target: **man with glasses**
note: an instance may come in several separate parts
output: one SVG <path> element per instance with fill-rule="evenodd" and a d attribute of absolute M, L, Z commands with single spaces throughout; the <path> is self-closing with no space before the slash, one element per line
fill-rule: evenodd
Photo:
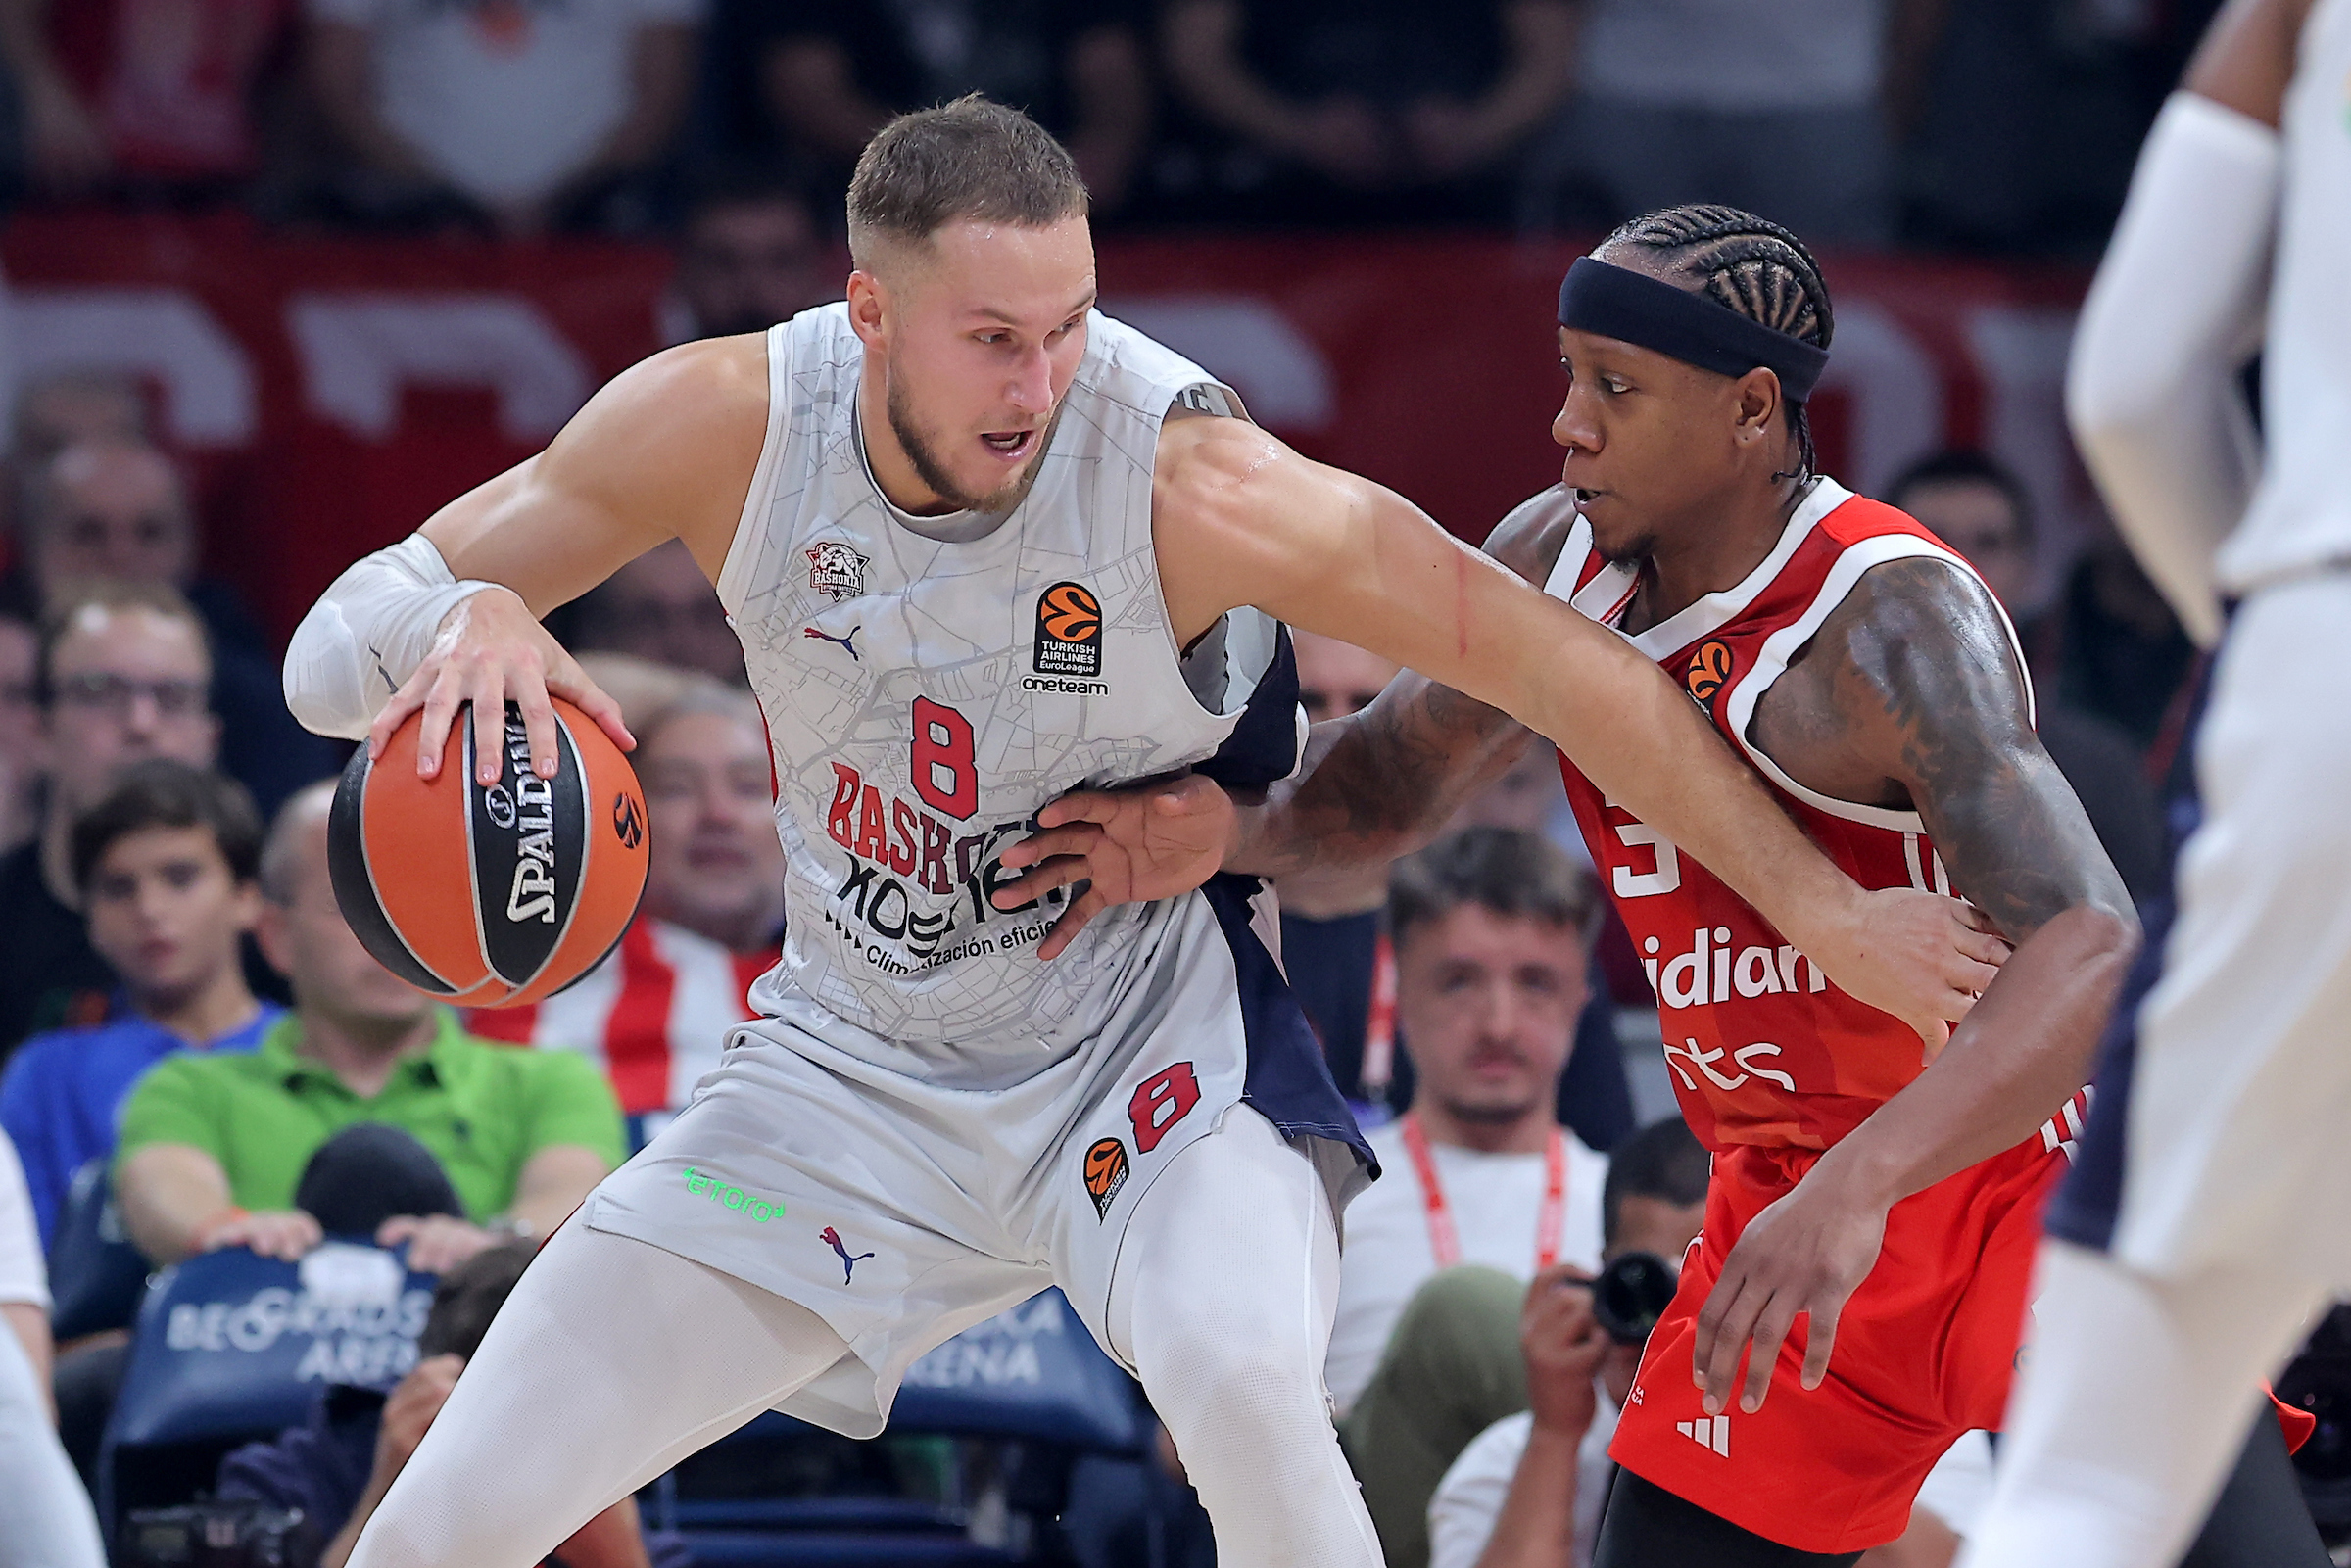
<path fill-rule="evenodd" d="M 221 729 L 209 704 L 212 658 L 201 621 L 177 592 L 162 586 L 120 584 L 92 589 L 56 607 L 46 621 L 34 673 L 50 783 L 36 837 L 0 860 L 0 1060 L 34 1029 L 98 1022 L 107 1013 L 113 975 L 87 940 L 71 867 L 71 824 L 105 794 L 125 765 L 159 755 L 206 768 L 216 760 Z"/>
<path fill-rule="evenodd" d="M 301 785 L 336 771 L 337 750 L 300 728 L 282 704 L 276 652 L 229 585 L 198 575 L 200 541 L 195 512 L 179 470 L 165 452 L 136 434 L 93 434 L 68 443 L 26 466 L 19 518 L 24 588 L 44 612 L 55 613 L 101 582 L 154 584 L 186 596 L 210 643 L 211 705 L 220 721 L 223 767 L 250 790 L 265 816 Z"/>

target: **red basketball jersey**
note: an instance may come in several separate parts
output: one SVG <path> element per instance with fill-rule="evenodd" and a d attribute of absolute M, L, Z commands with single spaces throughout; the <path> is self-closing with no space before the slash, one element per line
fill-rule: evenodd
<path fill-rule="evenodd" d="M 1568 795 L 1604 884 L 1616 904 L 1657 995 L 1663 1044 L 1685 1118 L 1710 1149 L 1739 1144 L 1822 1149 L 1836 1142 L 1923 1070 L 1922 1042 L 1905 1024 L 1841 992 L 1758 912 L 1655 832 L 1608 800 L 1562 757 Z M 1822 480 L 1799 507 L 1771 554 L 1735 588 L 1712 594 L 1629 641 L 1672 674 L 1765 779 L 1823 851 L 1864 888 L 1906 886 L 1950 893 L 1948 878 L 1917 814 L 1835 800 L 1798 784 L 1748 740 L 1747 731 L 1759 699 L 1867 569 L 1890 560 L 1930 556 L 1973 577 L 1973 569 L 1907 515 Z M 1578 519 L 1546 588 L 1595 620 L 1616 626 L 1634 595 L 1637 570 L 1605 562 L 1592 548 L 1590 527 Z"/>

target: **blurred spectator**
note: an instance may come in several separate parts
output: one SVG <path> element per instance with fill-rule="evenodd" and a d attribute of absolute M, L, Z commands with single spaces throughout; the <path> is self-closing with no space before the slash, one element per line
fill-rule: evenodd
<path fill-rule="evenodd" d="M 48 1318 L 50 1303 L 41 1253 L 17 1158 L 5 1134 L 0 1134 L 0 1568 L 99 1568 L 106 1561 L 100 1533 L 86 1493 L 59 1442 L 48 1386 L 51 1347 Z"/>
<path fill-rule="evenodd" d="M 15 403 L 11 460 L 21 472 L 39 468 L 67 447 L 88 441 L 143 441 L 149 438 L 147 402 L 135 378 L 106 371 L 70 371 L 37 379 L 19 390 Z"/>
<path fill-rule="evenodd" d="M 211 665 L 203 627 L 183 598 L 168 588 L 116 584 L 68 603 L 49 618 L 35 669 L 43 714 L 42 748 L 50 764 L 39 836 L 0 860 L 0 1057 L 36 1029 L 96 1022 L 106 1017 L 115 976 L 86 939 L 72 864 L 72 825 L 105 795 L 126 765 L 157 756 L 206 768 L 215 761 L 220 726 L 206 703 Z"/>
<path fill-rule="evenodd" d="M 1602 1261 L 1602 1195 L 1609 1162 L 1559 1126 L 1556 1092 L 1588 993 L 1586 945 L 1599 901 L 1592 879 L 1555 846 L 1532 834 L 1482 827 L 1466 831 L 1396 864 L 1388 911 L 1398 963 L 1397 1016 L 1414 1048 L 1420 1082 L 1411 1113 L 1369 1137 L 1387 1176 L 1350 1207 L 1336 1316 L 1325 1374 L 1388 1562 L 1412 1566 L 1426 1560 L 1426 1498 L 1460 1446 L 1501 1414 L 1523 1406 L 1523 1385 L 1507 1361 L 1499 1390 L 1463 1383 L 1457 1392 L 1474 1422 L 1431 1420 L 1409 1386 L 1415 1371 L 1387 1353 L 1427 1303 L 1415 1299 L 1432 1278 L 1471 1263 L 1454 1292 L 1496 1297 L 1505 1323 L 1514 1322 L 1527 1280 L 1561 1261 L 1590 1272 Z M 1381 1454 L 1376 1474 L 1367 1473 L 1365 1454 Z M 1511 1402 L 1489 1410 L 1485 1401 L 1498 1393 Z"/>
<path fill-rule="evenodd" d="M 784 917 L 784 861 L 774 823 L 769 754 L 758 708 L 750 695 L 702 680 L 638 729 L 633 761 L 645 791 L 651 831 L 647 885 L 638 916 L 611 956 L 568 990 L 536 1005 L 477 1012 L 467 1022 L 478 1036 L 583 1051 L 606 1072 L 639 1146 L 683 1109 L 699 1079 L 716 1067 L 728 1031 L 753 1015 L 744 993 L 779 958 Z"/>
<path fill-rule="evenodd" d="M 112 1022 L 35 1035 L 19 1048 L 0 1076 L 0 1121 L 23 1158 L 43 1247 L 52 1247 L 59 1213 L 75 1173 L 90 1161 L 112 1156 L 120 1108 L 137 1077 L 154 1063 L 180 1050 L 251 1050 L 282 1011 L 256 1000 L 242 975 L 239 945 L 256 921 L 262 826 L 248 793 L 232 780 L 160 757 L 130 766 L 104 798 L 75 822 L 72 841 L 72 876 L 87 914 L 89 940 L 121 982 L 122 1000 Z"/>
<path fill-rule="evenodd" d="M 1525 218 L 1541 224 L 1559 220 L 1557 193 L 1579 174 L 1598 185 L 1607 222 L 1685 202 L 1723 203 L 1760 214 L 1816 245 L 1881 245 L 1892 238 L 1895 216 L 1889 90 L 1917 80 L 1920 57 L 1935 45 L 1942 0 L 1588 0 L 1577 45 L 1578 97 L 1529 164 Z"/>
<path fill-rule="evenodd" d="M 419 1362 L 388 1396 L 349 1385 L 325 1389 L 311 1420 L 270 1442 L 241 1448 L 222 1460 L 217 1491 L 223 1500 L 250 1499 L 282 1509 L 298 1509 L 330 1539 L 318 1560 L 322 1568 L 343 1568 L 364 1526 L 437 1416 L 497 1314 L 535 1255 L 534 1247 L 512 1242 L 478 1254 L 443 1277 L 417 1343 Z M 648 1561 L 634 1498 L 629 1497 L 599 1515 L 556 1549 L 554 1556 L 568 1568 L 640 1568 Z"/>
<path fill-rule="evenodd" d="M 1539 739 L 1530 744 L 1512 767 L 1464 803 L 1450 825 L 1456 830 L 1479 825 L 1508 828 L 1559 839 L 1565 834 L 1564 848 L 1581 844 L 1567 803 L 1557 749 Z"/>
<path fill-rule="evenodd" d="M 529 236 L 555 227 L 642 228 L 649 219 L 645 183 L 668 156 L 691 94 L 703 0 L 312 0 L 308 73 L 316 108 L 353 165 L 340 192 L 353 216 L 388 222 L 433 222 L 483 214 L 504 233 Z"/>
<path fill-rule="evenodd" d="M 2162 813 L 2137 744 L 2117 726 L 2067 701 L 2055 671 L 2043 661 L 2035 669 L 2039 737 L 2081 799 L 2102 843 L 2135 899 L 2143 902 L 2168 886 L 2169 859 Z M 2030 601 L 2036 542 L 2029 497 L 2013 474 L 1979 451 L 1948 451 L 1925 458 L 1901 475 L 1887 492 L 1888 502 L 1910 513 L 1975 566 L 2003 605 L 2014 611 Z M 2031 657 L 2049 641 L 2032 623 L 2020 621 L 2019 631 Z"/>
<path fill-rule="evenodd" d="M 1643 1345 L 1618 1343 L 1598 1327 L 1590 1294 L 1571 1265 L 1562 1264 L 1535 1280 L 1524 1296 L 1515 1347 L 1525 1369 L 1526 1407 L 1488 1426 L 1451 1462 L 1428 1504 L 1429 1568 L 1587 1568 L 1612 1468 L 1607 1450 L 1639 1367 Z M 1703 1223 L 1709 1171 L 1708 1153 L 1677 1117 L 1641 1128 L 1612 1155 L 1604 1195 L 1604 1260 L 1636 1252 L 1652 1254 L 1675 1268 Z"/>
<path fill-rule="evenodd" d="M 230 588 L 197 576 L 198 545 L 195 518 L 178 470 L 162 451 L 138 437 L 105 437 L 72 443 L 25 472 L 20 519 L 25 580 L 47 609 L 99 582 L 164 585 L 183 593 L 203 617 L 212 649 L 212 707 L 219 715 L 224 768 L 248 786 L 265 813 L 306 783 L 337 771 L 340 755 L 335 745 L 303 730 L 284 708 L 276 658 Z"/>
<path fill-rule="evenodd" d="M 1151 78 L 1128 0 L 1090 4 L 1077 0 L 821 0 L 783 7 L 764 0 L 738 0 L 725 24 L 726 47 L 738 51 L 756 72 L 757 92 L 769 119 L 783 129 L 790 147 L 828 169 L 840 184 L 872 133 L 892 116 L 977 92 L 1032 114 L 1070 148 L 1099 213 L 1110 214 L 1126 201 L 1152 122 Z"/>
<path fill-rule="evenodd" d="M 2069 704 L 2114 723 L 2141 748 L 2155 742 L 2194 665 L 2197 651 L 2125 543 L 2110 536 L 2094 543 L 2082 556 L 2067 579 L 2058 609 L 2060 627 L 2056 695 Z"/>
<path fill-rule="evenodd" d="M 615 652 L 706 675 L 737 687 L 748 686 L 742 646 L 729 623 L 710 581 L 682 541 L 672 540 L 634 559 L 566 610 L 569 634 L 566 645 L 576 650 Z"/>
<path fill-rule="evenodd" d="M 660 305 L 667 340 L 675 342 L 762 331 L 812 307 L 840 296 L 839 278 L 828 271 L 829 255 L 805 196 L 793 186 L 772 179 L 716 183 L 697 192 L 688 207 L 679 243 L 677 271 Z"/>
<path fill-rule="evenodd" d="M 620 705 L 625 727 L 642 741 L 647 730 L 661 711 L 680 698 L 701 679 L 697 675 L 629 654 L 605 651 L 588 651 L 577 655 L 584 673 Z"/>
<path fill-rule="evenodd" d="M 1249 179 L 1249 165 L 1268 169 L 1263 182 L 1282 191 L 1283 215 L 1418 221 L 1500 216 L 1498 168 L 1559 107 L 1569 87 L 1576 9 L 1564 0 L 1494 0 L 1442 7 L 1397 0 L 1175 0 L 1165 11 L 1162 38 L 1171 84 L 1194 117 L 1245 150 L 1215 181 L 1237 189 Z M 1410 209 L 1398 208 L 1396 192 L 1416 192 Z"/>
<path fill-rule="evenodd" d="M 2140 143 L 2160 102 L 2178 82 L 2187 52 L 2214 11 L 2213 0 L 1975 0 L 1940 7 L 1947 14 L 1909 102 L 1916 129 L 1906 150 L 1910 239 L 1941 249 L 2063 254 L 2093 261 L 2118 213 Z"/>
<path fill-rule="evenodd" d="M 294 5 L 288 0 L 0 0 L 0 53 L 15 77 L 22 106 L 23 156 L 32 184 L 47 191 L 71 195 L 105 183 L 176 191 L 217 189 L 254 171 L 259 160 L 254 115 L 256 93 L 285 39 Z"/>
<path fill-rule="evenodd" d="M 1384 862 L 1300 874 L 1277 883 L 1281 920 L 1281 950 L 1294 992 L 1318 1034 L 1338 1085 L 1351 1100 L 1381 1099 L 1393 1078 L 1393 1006 L 1383 1009 L 1382 1046 L 1367 1076 L 1365 1049 L 1376 975 L 1382 963 L 1394 968 L 1379 930 L 1387 898 L 1388 867 Z M 1350 715 L 1368 705 L 1398 673 L 1396 664 L 1346 642 L 1309 632 L 1293 632 L 1301 703 L 1311 724 Z"/>
<path fill-rule="evenodd" d="M 26 842 L 37 832 L 39 788 L 43 771 L 40 705 L 37 696 L 38 633 L 30 619 L 0 607 L 0 856 Z"/>
<path fill-rule="evenodd" d="M 611 1093 L 588 1063 L 568 1053 L 513 1051 L 469 1038 L 448 1011 L 391 975 L 361 947 L 337 907 L 327 870 L 328 784 L 301 791 L 273 825 L 261 861 L 260 941 L 270 962 L 290 976 L 297 1006 L 249 1053 L 173 1055 L 141 1077 L 124 1107 L 116 1164 L 116 1194 L 132 1240 L 160 1265 L 211 1249 L 242 1245 L 268 1256 L 298 1259 L 327 1234 L 372 1235 L 380 1246 L 408 1241 L 410 1267 L 444 1272 L 506 1235 L 545 1236 L 621 1158 L 621 1125 Z"/>

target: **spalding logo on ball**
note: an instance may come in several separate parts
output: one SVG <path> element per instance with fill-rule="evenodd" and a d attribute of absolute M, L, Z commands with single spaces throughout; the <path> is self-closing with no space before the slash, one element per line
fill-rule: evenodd
<path fill-rule="evenodd" d="M 479 784 L 470 705 L 459 708 L 442 771 L 428 782 L 415 774 L 420 715 L 410 715 L 372 763 L 362 747 L 343 774 L 330 815 L 329 866 L 338 902 L 356 935 L 390 972 L 420 989 L 464 1006 L 494 1008 L 535 1003 L 580 979 L 616 946 L 634 915 L 646 881 L 648 830 L 641 789 L 629 762 L 599 727 L 571 703 L 555 699 L 558 769 L 545 780 L 531 771 L 526 731 L 516 705 L 505 705 L 504 767 L 497 784 Z"/>

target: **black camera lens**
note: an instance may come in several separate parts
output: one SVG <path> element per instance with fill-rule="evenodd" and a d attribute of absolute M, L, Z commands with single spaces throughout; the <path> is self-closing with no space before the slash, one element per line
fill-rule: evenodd
<path fill-rule="evenodd" d="M 1592 1285 L 1595 1316 L 1601 1327 L 1621 1344 L 1642 1345 L 1673 1302 L 1679 1279 L 1671 1263 L 1651 1252 L 1630 1252 L 1618 1256 L 1605 1266 Z"/>

